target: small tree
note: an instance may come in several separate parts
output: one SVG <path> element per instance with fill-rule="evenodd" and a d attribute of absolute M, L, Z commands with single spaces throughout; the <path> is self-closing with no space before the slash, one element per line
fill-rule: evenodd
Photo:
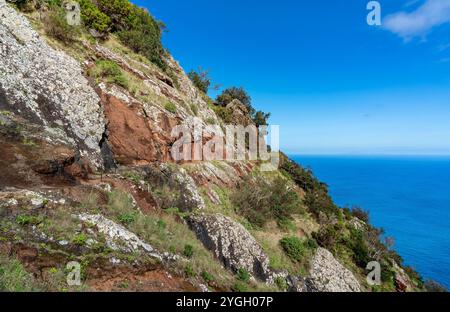
<path fill-rule="evenodd" d="M 261 126 L 265 126 L 268 125 L 268 119 L 269 119 L 271 114 L 269 113 L 265 113 L 262 111 L 258 111 L 256 112 L 255 112 L 252 119 L 257 127 Z"/>
<path fill-rule="evenodd" d="M 251 104 L 251 98 L 247 91 L 241 87 L 232 87 L 225 90 L 217 97 L 216 102 L 218 105 L 222 106 L 226 106 L 235 99 L 240 101 L 242 103 L 249 109 L 250 114 L 252 114 L 253 116 L 254 110 Z"/>
<path fill-rule="evenodd" d="M 206 94 L 208 91 L 211 84 L 211 81 L 208 75 L 208 71 L 205 71 L 200 68 L 198 69 L 200 70 L 196 71 L 193 70 L 189 72 L 188 76 L 195 86 L 201 91 Z"/>
<path fill-rule="evenodd" d="M 362 209 L 363 208 L 357 207 L 356 206 L 352 208 L 352 212 L 351 210 L 353 216 L 366 223 L 369 223 L 370 218 L 369 217 L 369 212 Z"/>

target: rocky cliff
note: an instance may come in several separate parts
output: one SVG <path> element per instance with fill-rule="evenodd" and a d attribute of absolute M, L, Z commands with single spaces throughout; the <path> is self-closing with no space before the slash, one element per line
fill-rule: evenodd
<path fill-rule="evenodd" d="M 171 131 L 177 124 L 206 130 L 208 125 L 224 126 L 224 121 L 216 113 L 212 100 L 196 88 L 176 61 L 167 53 L 164 58 L 167 67 L 162 69 L 127 47 L 113 34 L 101 41 L 83 34 L 68 45 L 50 36 L 45 30 L 40 12 L 23 13 L 4 0 L 0 0 L 0 165 L 2 169 L 0 180 L 0 266 L 18 262 L 30 280 L 23 287 L 42 290 L 67 290 L 64 273 L 68 262 L 75 261 L 82 265 L 82 283 L 69 289 L 106 290 L 168 291 L 274 290 L 281 291 L 354 291 L 371 290 L 365 279 L 365 270 L 335 250 L 335 255 L 317 244 L 329 246 L 319 239 L 321 231 L 339 223 L 351 232 L 353 222 L 343 221 L 340 211 L 333 217 L 316 216 L 314 206 L 309 204 L 309 175 L 300 182 L 287 163 L 279 171 L 264 173 L 259 170 L 259 162 L 245 161 L 175 162 L 170 153 L 174 140 Z M 289 226 L 279 226 L 270 220 L 257 227 L 247 213 L 242 213 L 237 200 L 240 190 L 257 179 L 268 181 L 267 188 L 279 178 L 287 185 L 290 193 L 300 196 L 299 209 L 289 217 Z M 226 107 L 232 112 L 233 123 L 247 125 L 253 123 L 245 106 L 235 100 Z M 99 72 L 105 64 L 117 67 L 122 79 L 120 83 Z M 283 237 L 297 237 L 300 248 L 281 243 Z M 193 136 L 192 143 L 202 140 Z M 410 288 L 415 287 L 409 279 Z"/>

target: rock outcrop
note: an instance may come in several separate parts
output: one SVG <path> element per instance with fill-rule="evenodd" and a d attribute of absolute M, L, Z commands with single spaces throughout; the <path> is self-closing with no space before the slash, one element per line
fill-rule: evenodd
<path fill-rule="evenodd" d="M 188 222 L 190 226 L 195 232 L 197 236 L 209 250 L 211 250 L 226 268 L 236 271 L 242 268 L 245 269 L 256 278 L 264 281 L 268 280 L 271 274 L 269 267 L 269 261 L 268 257 L 258 243 L 242 225 L 237 223 L 229 218 L 219 214 L 207 215 L 193 216 L 189 218 Z"/>
<path fill-rule="evenodd" d="M 308 281 L 308 287 L 310 291 L 321 292 L 360 292 L 361 288 L 359 283 L 352 272 L 351 272 L 340 264 L 329 251 L 323 248 L 318 248 L 311 262 L 310 275 Z"/>
<path fill-rule="evenodd" d="M 99 98 L 94 90 L 89 85 L 87 80 L 83 75 L 83 71 L 79 63 L 68 55 L 49 46 L 33 29 L 27 19 L 9 5 L 4 0 L 0 0 L 0 109 L 6 109 L 11 110 L 36 123 L 50 127 L 63 128 L 67 136 L 73 139 L 82 156 L 87 157 L 94 166 L 100 167 L 102 163 L 99 144 L 105 129 L 105 123 L 102 109 L 99 104 Z"/>
<path fill-rule="evenodd" d="M 250 118 L 249 109 L 240 101 L 236 99 L 232 101 L 226 106 L 232 113 L 232 119 L 234 124 L 237 125 L 241 125 L 245 126 L 252 125 L 253 123 L 252 119 Z"/>
<path fill-rule="evenodd" d="M 142 240 L 133 233 L 129 231 L 121 225 L 115 223 L 101 215 L 79 214 L 81 215 L 75 216 L 82 221 L 96 227 L 99 233 L 102 233 L 106 238 L 106 245 L 113 250 L 118 250 L 129 253 L 144 252 L 149 256 L 161 260 L 174 260 L 178 258 L 167 253 L 161 254 L 150 245 Z"/>

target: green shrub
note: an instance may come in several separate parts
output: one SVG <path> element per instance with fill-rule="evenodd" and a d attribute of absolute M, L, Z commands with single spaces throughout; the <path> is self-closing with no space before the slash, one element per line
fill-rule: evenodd
<path fill-rule="evenodd" d="M 268 125 L 268 119 L 269 119 L 271 115 L 270 113 L 266 113 L 262 111 L 257 111 L 253 114 L 252 119 L 253 121 L 257 127 L 262 126 Z"/>
<path fill-rule="evenodd" d="M 205 282 L 209 284 L 210 283 L 214 281 L 215 279 L 215 277 L 209 273 L 205 271 L 204 270 L 201 274 L 201 275 Z"/>
<path fill-rule="evenodd" d="M 2 256 L 0 256 L 0 292 L 23 292 L 34 291 L 38 290 L 34 278 L 31 274 L 27 272 L 23 266 L 18 260 L 14 259 L 5 258 Z"/>
<path fill-rule="evenodd" d="M 167 62 L 164 60 L 165 52 L 161 42 L 161 28 L 163 27 L 162 23 L 158 22 L 144 9 L 135 6 L 134 5 L 125 22 L 124 30 L 118 32 L 117 34 L 120 40 L 127 46 L 135 52 L 143 55 L 152 62 L 165 71 L 167 68 Z"/>
<path fill-rule="evenodd" d="M 206 94 L 208 91 L 211 84 L 211 80 L 208 76 L 208 72 L 202 70 L 200 68 L 198 72 L 193 70 L 188 73 L 188 76 L 194 85 L 195 86 L 201 91 Z"/>
<path fill-rule="evenodd" d="M 125 225 L 131 224 L 131 223 L 135 222 L 136 219 L 136 215 L 133 213 L 126 213 L 119 215 L 118 219 L 120 223 L 124 224 Z"/>
<path fill-rule="evenodd" d="M 352 228 L 350 237 L 348 241 L 349 241 L 349 246 L 353 252 L 353 258 L 355 262 L 359 267 L 364 268 L 366 267 L 368 263 L 372 260 L 370 256 L 369 255 L 369 249 L 364 239 L 363 233 L 362 232 Z"/>
<path fill-rule="evenodd" d="M 226 124 L 232 124 L 233 122 L 233 113 L 231 109 L 225 107 L 214 105 L 212 108 L 218 117 L 222 119 L 222 121 Z"/>
<path fill-rule="evenodd" d="M 80 233 L 73 237 L 72 241 L 75 245 L 80 246 L 84 246 L 86 244 L 87 238 L 86 234 L 82 233 Z"/>
<path fill-rule="evenodd" d="M 131 14 L 133 9 L 133 4 L 128 0 L 96 0 L 97 5 L 100 11 L 109 17 L 112 23 L 111 24 L 112 31 L 123 30 L 127 25 L 127 21 Z"/>
<path fill-rule="evenodd" d="M 186 276 L 186 277 L 191 278 L 196 276 L 194 275 L 196 275 L 192 265 L 191 264 L 187 264 L 184 271 Z"/>
<path fill-rule="evenodd" d="M 119 65 L 112 61 L 108 60 L 98 60 L 94 68 L 90 70 L 89 74 L 97 79 L 105 79 L 109 83 L 113 83 L 126 88 L 128 87 L 128 82 L 126 78 L 123 74 L 121 69 Z"/>
<path fill-rule="evenodd" d="M 188 258 L 192 258 L 193 254 L 194 254 L 194 250 L 192 245 L 186 244 L 188 245 L 185 245 L 183 254 Z"/>
<path fill-rule="evenodd" d="M 174 114 L 177 112 L 177 108 L 175 104 L 171 102 L 167 102 L 164 107 L 166 110 Z"/>
<path fill-rule="evenodd" d="M 237 88 L 238 87 L 230 87 L 232 88 L 225 89 L 216 99 L 216 103 L 221 106 L 225 107 L 226 106 L 235 99 L 238 100 L 247 107 L 250 113 L 252 114 L 254 110 L 251 104 L 251 98 L 247 91 L 241 87 Z"/>
<path fill-rule="evenodd" d="M 241 281 L 247 283 L 250 281 L 251 276 L 249 272 L 244 268 L 239 268 L 237 271 L 237 278 Z"/>
<path fill-rule="evenodd" d="M 275 283 L 280 290 L 283 291 L 287 291 L 289 287 L 285 278 L 281 277 L 277 277 L 275 280 Z"/>
<path fill-rule="evenodd" d="M 262 227 L 271 219 L 280 220 L 284 223 L 286 219 L 290 219 L 292 214 L 301 213 L 301 202 L 297 193 L 290 188 L 287 181 L 280 177 L 271 182 L 267 182 L 264 178 L 258 178 L 254 181 L 250 178 L 245 179 L 231 196 L 231 199 L 238 212 L 244 216 L 254 225 Z"/>
<path fill-rule="evenodd" d="M 240 282 L 237 282 L 233 285 L 232 290 L 234 292 L 248 292 L 249 290 L 248 286 L 244 283 Z"/>
<path fill-rule="evenodd" d="M 281 245 L 286 254 L 289 258 L 295 262 L 299 262 L 303 259 L 305 252 L 305 247 L 302 241 L 297 237 L 284 237 L 280 242 Z"/>
<path fill-rule="evenodd" d="M 111 20 L 109 16 L 99 10 L 99 8 L 90 0 L 76 0 L 79 2 L 81 11 L 81 17 L 85 27 L 89 29 L 93 29 L 101 34 L 104 34 L 108 32 L 111 25 Z"/>
<path fill-rule="evenodd" d="M 41 216 L 35 217 L 37 216 L 22 215 L 20 215 L 16 217 L 16 221 L 19 225 L 23 226 L 32 225 L 37 225 L 43 222 L 43 217 Z"/>

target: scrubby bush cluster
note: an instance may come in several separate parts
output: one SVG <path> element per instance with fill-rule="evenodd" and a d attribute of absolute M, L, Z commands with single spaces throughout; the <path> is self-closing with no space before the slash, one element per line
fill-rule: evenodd
<path fill-rule="evenodd" d="M 133 4 L 128 0 L 76 0 L 80 4 L 82 24 L 93 35 L 98 38 L 104 38 L 111 34 L 116 34 L 122 42 L 124 44 L 135 52 L 143 55 L 163 70 L 167 70 L 167 65 L 165 61 L 165 51 L 162 45 L 161 40 L 162 32 L 165 27 L 163 23 L 154 19 L 147 10 L 139 7 Z M 67 24 L 63 7 L 64 2 L 61 0 L 44 0 L 40 1 L 28 0 L 19 0 L 16 4 L 19 9 L 29 12 L 35 10 L 39 10 L 45 13 L 44 23 L 48 33 L 57 39 L 67 43 L 75 38 L 77 28 Z"/>
<path fill-rule="evenodd" d="M 191 70 L 188 74 L 188 76 L 194 85 L 196 87 L 201 91 L 206 94 L 208 91 L 211 84 L 211 80 L 208 75 L 208 72 L 200 69 L 197 71 Z"/>
<path fill-rule="evenodd" d="M 291 188 L 286 180 L 282 178 L 277 178 L 273 181 L 267 181 L 262 178 L 246 178 L 232 195 L 231 199 L 236 208 L 238 213 L 244 216 L 255 226 L 262 227 L 270 220 L 276 220 L 279 225 L 284 223 L 291 218 L 293 214 L 297 214 L 302 212 L 301 203 L 300 199 L 297 193 Z"/>
<path fill-rule="evenodd" d="M 89 75 L 95 79 L 99 80 L 102 79 L 109 83 L 114 83 L 125 88 L 128 86 L 128 82 L 121 69 L 119 65 L 114 62 L 109 60 L 105 60 L 101 59 L 96 62 L 94 67 L 89 70 Z"/>
<path fill-rule="evenodd" d="M 245 89 L 241 87 L 231 87 L 224 90 L 216 99 L 215 103 L 217 107 L 216 112 L 224 121 L 231 117 L 232 112 L 227 109 L 227 105 L 234 100 L 239 100 L 247 108 L 249 116 L 257 126 L 267 125 L 270 117 L 270 113 L 266 113 L 262 111 L 256 111 L 252 105 L 252 101 L 251 97 Z"/>

